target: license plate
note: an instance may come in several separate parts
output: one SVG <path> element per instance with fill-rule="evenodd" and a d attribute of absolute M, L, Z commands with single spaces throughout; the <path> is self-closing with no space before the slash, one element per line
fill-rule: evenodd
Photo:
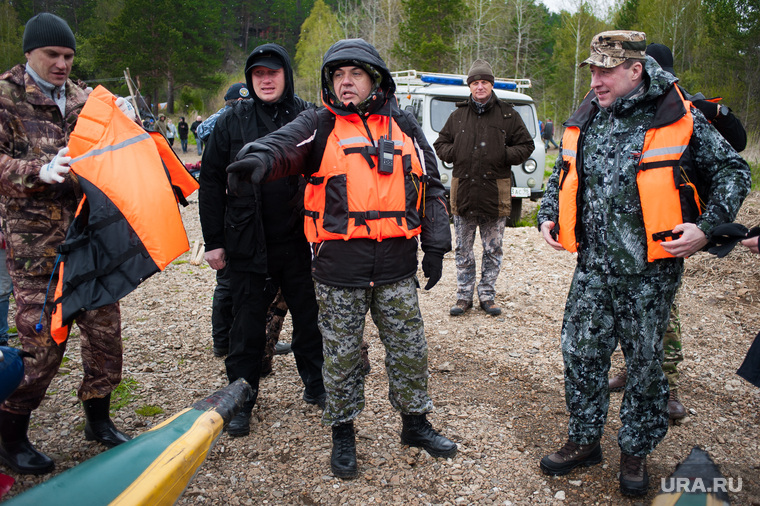
<path fill-rule="evenodd" d="M 527 187 L 511 187 L 511 197 L 520 198 L 529 198 L 531 194 L 531 189 Z"/>

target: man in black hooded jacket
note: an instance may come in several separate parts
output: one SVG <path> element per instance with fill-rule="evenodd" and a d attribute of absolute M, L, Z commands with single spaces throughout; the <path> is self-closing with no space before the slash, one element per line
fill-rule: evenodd
<path fill-rule="evenodd" d="M 327 397 L 322 423 L 332 426 L 331 470 L 336 477 L 352 478 L 358 475 L 355 440 L 354 421 L 364 407 L 364 378 L 360 350 L 366 314 L 370 312 L 386 351 L 385 363 L 389 382 L 389 401 L 402 417 L 401 442 L 422 448 L 435 457 L 451 457 L 457 452 L 457 445 L 434 430 L 425 415 L 434 409 L 428 393 L 427 345 L 417 295 L 417 250 L 421 239 L 424 274 L 429 278 L 425 289 L 431 289 L 441 277 L 443 255 L 451 249 L 450 226 L 435 156 L 413 116 L 397 107 L 393 78 L 375 48 L 360 38 L 336 42 L 325 54 L 322 69 L 322 97 L 324 108 L 309 110 L 281 129 L 246 146 L 228 170 L 231 189 L 303 173 L 308 182 L 304 197 L 306 238 L 313 244 L 312 276 L 315 282 L 324 347 L 323 373 Z"/>
<path fill-rule="evenodd" d="M 311 404 L 324 405 L 325 393 L 322 377 L 322 340 L 317 324 L 318 310 L 310 274 L 310 253 L 300 221 L 299 204 L 302 194 L 297 175 L 262 185 L 241 184 L 235 193 L 228 191 L 226 169 L 243 145 L 276 130 L 291 121 L 311 105 L 295 96 L 290 60 L 285 49 L 276 44 L 265 44 L 256 48 L 247 59 L 245 69 L 247 86 L 253 100 L 238 101 L 218 118 L 203 156 L 200 180 L 199 209 L 206 250 L 205 257 L 212 269 L 229 269 L 230 288 L 233 302 L 233 320 L 229 335 L 229 353 L 225 360 L 229 382 L 243 377 L 255 392 L 226 428 L 231 437 L 248 435 L 251 412 L 257 398 L 262 359 L 266 338 L 266 311 L 280 287 L 293 319 L 292 349 L 304 387 L 303 400 Z"/>

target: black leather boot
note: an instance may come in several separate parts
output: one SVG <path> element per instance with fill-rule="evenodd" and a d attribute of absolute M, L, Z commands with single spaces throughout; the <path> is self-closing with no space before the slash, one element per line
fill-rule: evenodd
<path fill-rule="evenodd" d="M 91 441 L 97 441 L 107 447 L 112 448 L 128 441 L 131 440 L 131 437 L 119 431 L 112 422 L 109 411 L 110 407 L 110 393 L 103 398 L 93 398 L 82 402 L 86 418 L 86 423 L 84 431 L 86 440 Z"/>
<path fill-rule="evenodd" d="M 332 435 L 333 445 L 331 457 L 331 470 L 335 476 L 344 479 L 348 479 L 355 478 L 358 474 L 358 469 L 356 455 L 355 435 L 353 422 L 349 422 L 332 426 Z"/>
<path fill-rule="evenodd" d="M 230 437 L 240 437 L 247 436 L 250 432 L 250 420 L 257 396 L 256 392 L 248 398 L 238 412 L 233 417 L 227 425 L 226 429 Z"/>
<path fill-rule="evenodd" d="M 406 445 L 423 448 L 432 456 L 437 457 L 443 457 L 447 458 L 455 455 L 457 451 L 457 445 L 447 438 L 441 435 L 435 430 L 427 419 L 425 414 L 402 414 L 402 423 L 401 442 Z"/>
<path fill-rule="evenodd" d="M 30 415 L 19 415 L 0 410 L 0 461 L 17 473 L 38 475 L 50 472 L 55 468 L 53 460 L 35 449 L 28 440 L 27 433 L 30 419 Z"/>

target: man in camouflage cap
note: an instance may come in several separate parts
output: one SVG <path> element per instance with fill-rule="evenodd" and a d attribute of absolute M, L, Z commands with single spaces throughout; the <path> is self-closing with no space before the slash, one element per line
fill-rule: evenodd
<path fill-rule="evenodd" d="M 83 193 L 75 176 L 69 174 L 68 140 L 87 97 L 86 91 L 69 78 L 76 47 L 74 35 L 64 20 L 50 13 L 40 13 L 26 23 L 22 46 L 28 63 L 17 65 L 0 76 L 0 219 L 8 248 L 7 266 L 13 282 L 17 307 L 16 323 L 22 348 L 33 357 L 25 359 L 25 376 L 20 386 L 0 407 L 0 462 L 21 474 L 44 474 L 55 468 L 52 459 L 35 449 L 28 440 L 27 433 L 32 411 L 39 406 L 62 361 L 66 345 L 57 345 L 49 334 L 54 293 L 47 288 L 56 267 L 56 248 L 63 242 Z M 81 353 L 84 376 L 77 393 L 83 404 L 86 416 L 84 435 L 87 440 L 97 440 L 110 448 L 131 439 L 116 429 L 109 415 L 111 393 L 121 381 L 122 348 L 119 304 L 115 303 L 83 313 L 75 320 L 80 331 Z M 135 113 L 123 98 L 115 103 L 134 119 Z"/>
<path fill-rule="evenodd" d="M 545 475 L 565 475 L 577 466 L 590 466 L 602 461 L 601 439 L 609 405 L 608 374 L 611 355 L 619 341 L 625 356 L 629 378 L 620 411 L 622 426 L 617 434 L 621 453 L 620 485 L 623 495 L 645 495 L 648 488 L 646 457 L 668 433 L 668 383 L 662 370 L 663 352 L 662 338 L 668 324 L 669 310 L 683 272 L 683 258 L 702 250 L 716 225 L 732 221 L 751 185 L 748 166 L 696 108 L 682 98 L 673 75 L 662 70 L 655 60 L 645 55 L 646 39 L 644 32 L 606 31 L 593 37 L 590 57 L 580 64 L 591 66 L 591 91 L 565 125 L 561 154 L 550 177 L 538 217 L 540 231 L 548 244 L 558 250 L 578 251 L 577 264 L 567 300 L 561 335 L 565 374 L 565 397 L 570 417 L 567 444 L 542 459 L 540 466 Z"/>

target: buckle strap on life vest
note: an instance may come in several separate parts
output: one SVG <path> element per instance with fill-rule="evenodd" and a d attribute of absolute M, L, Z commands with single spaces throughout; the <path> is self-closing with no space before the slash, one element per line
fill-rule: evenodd
<path fill-rule="evenodd" d="M 344 148 L 343 150 L 346 155 L 353 154 L 361 154 L 365 159 L 371 168 L 375 168 L 375 164 L 371 157 L 372 156 L 378 156 L 378 150 L 376 146 L 364 146 L 360 147 L 352 147 Z M 399 149 L 394 149 L 394 156 L 398 155 L 398 156 L 402 155 L 402 151 Z"/>
<path fill-rule="evenodd" d="M 103 276 L 111 272 L 118 267 L 131 258 L 141 254 L 146 257 L 149 257 L 147 250 L 141 243 L 133 246 L 120 255 L 114 258 L 106 265 L 100 269 L 96 269 L 86 273 L 72 277 L 70 280 L 66 281 L 61 297 L 56 300 L 55 304 L 72 292 L 78 286 L 83 283 Z"/>
<path fill-rule="evenodd" d="M 123 220 L 123 216 L 120 214 L 115 214 L 96 222 L 90 223 L 85 227 L 84 232 L 85 232 L 84 236 L 77 240 L 66 243 L 63 243 L 57 247 L 57 252 L 63 255 L 67 254 L 74 250 L 78 249 L 90 243 L 91 239 L 89 232 L 93 232 L 104 228 L 112 224 Z"/>
<path fill-rule="evenodd" d="M 349 212 L 349 218 L 354 218 L 356 226 L 365 226 L 369 234 L 370 228 L 367 221 L 376 220 L 386 218 L 395 218 L 398 226 L 402 226 L 403 222 L 402 220 L 406 215 L 405 211 L 380 211 L 372 210 L 374 211 Z"/>

